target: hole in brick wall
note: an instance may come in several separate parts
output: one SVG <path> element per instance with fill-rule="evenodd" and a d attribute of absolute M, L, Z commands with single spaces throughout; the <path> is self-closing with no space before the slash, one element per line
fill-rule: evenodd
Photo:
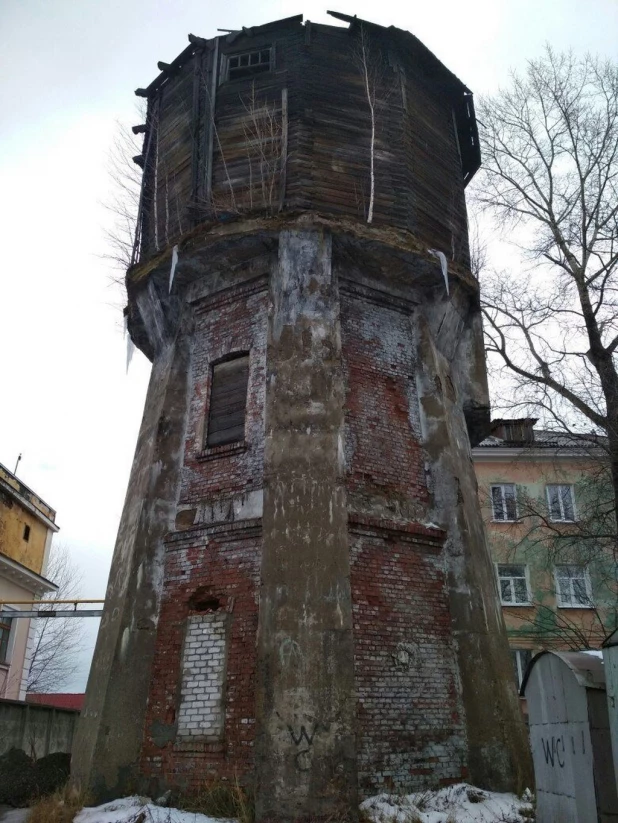
<path fill-rule="evenodd" d="M 201 612 L 213 612 L 218 610 L 221 605 L 220 600 L 210 594 L 204 588 L 198 588 L 189 599 L 189 607 L 192 611 Z"/>

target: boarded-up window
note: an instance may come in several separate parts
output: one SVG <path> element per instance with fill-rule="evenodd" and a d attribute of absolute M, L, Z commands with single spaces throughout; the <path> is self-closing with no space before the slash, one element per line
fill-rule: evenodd
<path fill-rule="evenodd" d="M 188 621 L 183 655 L 181 693 L 178 721 L 178 733 L 182 736 L 216 738 L 220 736 L 223 730 L 224 718 L 224 681 L 226 658 L 226 613 L 216 612 L 190 616 Z"/>
<path fill-rule="evenodd" d="M 249 367 L 249 355 L 244 355 L 213 366 L 212 374 L 212 385 L 208 420 L 207 441 L 207 446 L 215 446 L 244 440 L 245 421 Z"/>

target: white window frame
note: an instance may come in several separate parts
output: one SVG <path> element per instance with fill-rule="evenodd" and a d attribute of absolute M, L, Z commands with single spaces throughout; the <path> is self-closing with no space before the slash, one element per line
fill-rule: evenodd
<path fill-rule="evenodd" d="M 521 688 L 521 687 L 527 666 L 523 666 L 520 656 L 521 653 L 529 653 L 531 660 L 534 656 L 534 652 L 530 649 L 520 649 L 510 648 L 510 652 L 515 655 L 516 664 L 517 682 L 518 692 Z"/>
<path fill-rule="evenodd" d="M 515 483 L 492 483 L 490 486 L 490 498 L 492 510 L 492 522 L 501 523 L 510 523 L 517 522 L 519 518 L 517 487 Z M 507 514 L 506 497 L 504 491 L 505 487 L 512 487 L 514 490 L 515 512 L 515 517 L 513 518 L 506 517 L 502 518 L 497 518 L 494 506 L 493 491 L 494 488 L 499 488 L 501 491 L 502 504 L 505 515 Z"/>
<path fill-rule="evenodd" d="M 509 607 L 528 607 L 532 605 L 530 596 L 531 592 L 529 576 L 529 568 L 527 564 L 519 563 L 500 563 L 496 562 L 495 564 L 500 601 L 501 605 Z M 516 602 L 504 601 L 502 597 L 501 579 L 522 579 L 520 577 L 516 578 L 507 577 L 501 578 L 500 573 L 500 566 L 516 566 L 524 569 L 524 576 L 526 587 L 526 602 Z M 514 593 L 514 587 L 512 587 L 513 591 Z"/>
<path fill-rule="evenodd" d="M 8 618 L 11 622 L 7 644 L 6 658 L 4 660 L 0 660 L 0 666 L 6 667 L 10 667 L 12 661 L 14 649 L 16 633 L 17 629 L 16 618 L 12 617 Z M 3 606 L 3 610 L 17 612 L 18 610 L 9 606 Z"/>
<path fill-rule="evenodd" d="M 221 70 L 219 83 L 230 82 L 235 82 L 240 80 L 244 80 L 274 71 L 275 65 L 275 52 L 274 43 L 260 47 L 256 47 L 222 55 L 221 64 Z M 236 58 L 240 58 L 245 54 L 249 55 L 249 60 L 251 54 L 259 53 L 261 58 L 261 53 L 269 51 L 269 69 L 257 72 L 253 74 L 249 73 L 241 77 L 230 77 L 230 60 Z M 252 65 L 249 63 L 248 68 Z"/>
<path fill-rule="evenodd" d="M 551 522 L 557 522 L 572 523 L 577 521 L 577 511 L 575 501 L 575 497 L 573 484 L 565 483 L 553 483 L 549 484 L 546 484 L 546 498 L 549 518 Z M 561 492 L 558 496 L 558 499 L 561 512 L 561 518 L 556 518 L 552 516 L 550 496 L 550 488 L 567 488 L 570 490 L 571 502 L 573 513 L 573 518 L 568 518 L 564 517 L 564 508 Z"/>
<path fill-rule="evenodd" d="M 556 603 L 558 608 L 571 609 L 586 609 L 593 608 L 592 591 L 590 578 L 587 566 L 580 564 L 559 564 L 554 567 L 554 578 L 556 598 Z M 562 596 L 559 584 L 559 576 L 558 571 L 562 568 L 575 568 L 583 570 L 583 577 L 588 603 L 584 604 L 576 603 L 566 603 L 562 601 Z M 571 598 L 574 596 L 573 588 L 571 584 L 570 589 Z"/>

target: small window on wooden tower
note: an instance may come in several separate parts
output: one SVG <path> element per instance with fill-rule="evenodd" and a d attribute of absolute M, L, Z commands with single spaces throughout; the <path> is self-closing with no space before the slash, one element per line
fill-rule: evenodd
<path fill-rule="evenodd" d="M 244 440 L 247 393 L 249 370 L 249 355 L 245 355 L 214 365 L 212 372 L 212 381 L 206 445 L 210 447 L 237 442 Z"/>
<path fill-rule="evenodd" d="M 30 526 L 25 524 L 24 528 L 23 537 L 24 541 L 28 542 L 29 541 L 30 533 Z"/>
<path fill-rule="evenodd" d="M 227 58 L 227 79 L 232 80 L 253 75 L 271 70 L 272 54 L 271 48 L 264 48 L 259 50 L 245 52 L 240 54 L 232 55 Z"/>

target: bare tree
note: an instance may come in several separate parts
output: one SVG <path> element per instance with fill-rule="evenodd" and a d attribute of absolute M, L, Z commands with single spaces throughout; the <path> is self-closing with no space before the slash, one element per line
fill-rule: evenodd
<path fill-rule="evenodd" d="M 27 684 L 27 692 L 52 692 L 61 690 L 76 671 L 78 666 L 78 653 L 82 650 L 83 627 L 80 618 L 42 618 L 34 618 L 34 633 L 32 651 Z M 53 546 L 46 576 L 58 585 L 58 590 L 45 598 L 47 602 L 80 597 L 81 575 L 71 559 L 66 545 Z"/>
<path fill-rule="evenodd" d="M 248 99 L 241 98 L 246 115 L 243 121 L 243 128 L 249 172 L 248 195 L 250 210 L 256 206 L 265 210 L 270 214 L 274 214 L 278 200 L 276 184 L 280 181 L 283 160 L 282 151 L 282 136 L 283 130 L 282 107 L 273 102 L 269 103 L 266 98 L 260 99 L 253 82 Z M 257 191 L 254 198 L 254 187 Z"/>
<path fill-rule="evenodd" d="M 525 76 L 513 75 L 509 88 L 482 101 L 478 109 L 484 167 L 474 185 L 474 201 L 489 210 L 523 252 L 523 259 L 535 267 L 531 272 L 493 272 L 482 281 L 488 356 L 508 379 L 514 406 L 539 415 L 556 428 L 581 431 L 582 427 L 603 433 L 611 482 L 614 516 L 618 497 L 618 373 L 615 354 L 618 346 L 618 300 L 616 276 L 618 265 L 618 66 L 587 56 L 581 59 L 570 54 L 556 54 L 548 46 L 542 59 L 529 62 Z"/>
<path fill-rule="evenodd" d="M 112 223 L 105 233 L 109 251 L 104 256 L 124 273 L 131 264 L 135 237 L 142 181 L 142 170 L 133 160 L 134 156 L 139 156 L 142 150 L 142 137 L 134 134 L 129 126 L 118 121 L 115 136 L 108 155 L 108 165 L 110 182 L 109 195 L 103 205 L 112 214 Z"/>

